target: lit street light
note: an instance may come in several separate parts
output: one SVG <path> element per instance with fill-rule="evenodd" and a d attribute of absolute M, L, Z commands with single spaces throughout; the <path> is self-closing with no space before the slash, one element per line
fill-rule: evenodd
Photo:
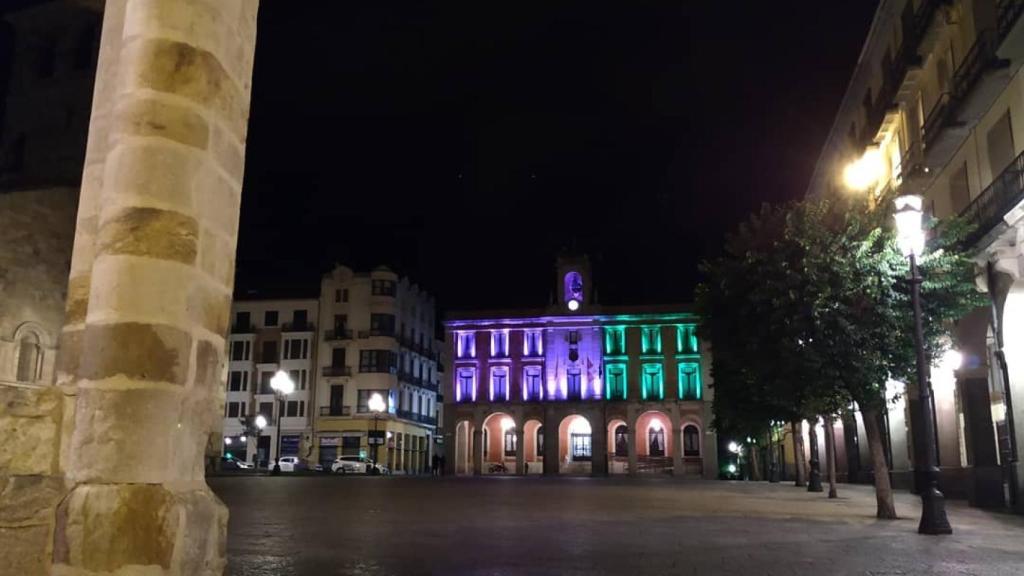
<path fill-rule="evenodd" d="M 379 444 L 377 440 L 378 424 L 380 413 L 386 409 L 386 403 L 380 393 L 374 392 L 368 400 L 367 405 L 369 409 L 374 415 L 374 455 L 373 462 L 374 466 L 373 470 L 377 471 L 378 460 L 379 456 Z"/>
<path fill-rule="evenodd" d="M 280 369 L 271 379 L 270 385 L 279 401 L 279 407 L 277 419 L 277 449 L 272 474 L 276 475 L 280 474 L 280 460 L 282 429 L 281 425 L 285 407 L 285 398 L 294 391 L 295 385 L 287 373 Z"/>
<path fill-rule="evenodd" d="M 925 241 L 922 225 L 922 197 L 914 195 L 896 197 L 896 210 L 897 242 L 903 255 L 909 258 L 911 291 L 914 325 L 914 340 L 916 352 L 916 365 L 921 409 L 917 415 L 922 420 L 920 424 L 921 435 L 913 439 L 920 449 L 914 452 L 924 456 L 924 462 L 914 461 L 914 465 L 924 481 L 921 491 L 922 505 L 922 514 L 919 525 L 919 534 L 949 534 L 953 532 L 946 514 L 943 495 L 938 489 L 938 473 L 936 451 L 936 437 L 932 388 L 925 355 L 920 290 L 922 282 L 917 263 L 917 256 L 923 252 Z"/>
<path fill-rule="evenodd" d="M 258 414 L 255 419 L 256 433 L 256 448 L 254 470 L 258 470 L 260 461 L 259 448 L 260 440 L 262 436 L 262 432 L 268 423 L 264 415 Z"/>

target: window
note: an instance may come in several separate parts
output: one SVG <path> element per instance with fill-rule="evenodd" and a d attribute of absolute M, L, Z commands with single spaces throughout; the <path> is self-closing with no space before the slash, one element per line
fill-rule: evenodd
<path fill-rule="evenodd" d="M 371 314 L 370 319 L 370 325 L 371 333 L 374 333 L 384 335 L 395 335 L 395 316 L 391 314 Z"/>
<path fill-rule="evenodd" d="M 542 399 L 541 370 L 540 366 L 529 366 L 524 369 L 523 399 L 529 401 Z"/>
<path fill-rule="evenodd" d="M 475 401 L 476 396 L 475 383 L 476 378 L 475 369 L 471 368 L 459 368 L 457 375 L 456 401 Z"/>
<path fill-rule="evenodd" d="M 35 382 L 39 379 L 41 350 L 39 339 L 35 334 L 29 333 L 22 337 L 19 343 L 16 379 L 21 382 Z"/>
<path fill-rule="evenodd" d="M 678 374 L 679 398 L 683 400 L 700 400 L 702 396 L 702 391 L 700 369 L 699 363 L 693 362 L 679 363 Z"/>
<path fill-rule="evenodd" d="M 571 330 L 568 334 L 568 340 L 569 344 L 574 345 L 579 343 L 579 332 L 575 330 Z"/>
<path fill-rule="evenodd" d="M 342 456 L 360 456 L 360 446 L 361 440 L 360 436 L 343 436 L 341 440 L 342 444 Z"/>
<path fill-rule="evenodd" d="M 643 365 L 641 397 L 645 400 L 650 399 L 656 399 L 660 400 L 664 398 L 663 373 L 663 369 L 661 363 L 651 363 Z"/>
<path fill-rule="evenodd" d="M 614 435 L 614 455 L 618 457 L 628 457 L 628 429 L 626 425 L 620 424 L 615 428 Z"/>
<path fill-rule="evenodd" d="M 508 330 L 497 330 L 491 332 L 491 357 L 508 357 Z"/>
<path fill-rule="evenodd" d="M 251 317 L 249 312 L 237 312 L 236 315 L 235 324 L 236 330 L 248 330 L 251 326 Z"/>
<path fill-rule="evenodd" d="M 275 363 L 279 361 L 277 343 L 276 341 L 264 341 L 262 344 L 262 352 L 260 360 L 261 363 Z"/>
<path fill-rule="evenodd" d="M 621 355 L 625 354 L 625 327 L 605 327 L 605 353 L 609 355 Z"/>
<path fill-rule="evenodd" d="M 341 368 L 346 366 L 346 348 L 333 348 L 331 351 L 331 367 Z"/>
<path fill-rule="evenodd" d="M 503 367 L 495 367 L 491 369 L 491 385 L 489 399 L 493 401 L 509 401 L 508 369 Z"/>
<path fill-rule="evenodd" d="M 259 407 L 258 414 L 264 416 L 268 423 L 268 425 L 273 425 L 274 402 L 260 402 Z"/>
<path fill-rule="evenodd" d="M 542 331 L 526 331 L 524 334 L 524 348 L 523 352 L 524 356 L 530 356 L 532 357 L 541 356 L 543 352 L 542 335 Z"/>
<path fill-rule="evenodd" d="M 304 339 L 286 339 L 284 342 L 284 348 L 283 353 L 284 359 L 308 359 L 308 340 Z"/>
<path fill-rule="evenodd" d="M 241 417 L 245 415 L 245 402 L 227 402 L 227 418 L 237 418 Z"/>
<path fill-rule="evenodd" d="M 694 354 L 698 353 L 699 349 L 697 334 L 697 329 L 695 325 L 683 325 L 677 326 L 676 337 L 676 349 L 678 354 Z"/>
<path fill-rule="evenodd" d="M 683 432 L 683 456 L 700 456 L 700 438 L 698 428 L 691 424 L 684 427 Z"/>
<path fill-rule="evenodd" d="M 344 402 L 344 385 L 331 385 L 330 390 L 329 403 L 329 411 L 331 416 L 342 415 Z"/>
<path fill-rule="evenodd" d="M 996 180 L 1006 167 L 1011 164 L 1016 155 L 1014 151 L 1015 147 L 1009 109 L 994 124 L 986 136 L 987 140 L 989 165 L 992 179 Z"/>
<path fill-rule="evenodd" d="M 642 327 L 641 332 L 641 354 L 662 354 L 660 327 L 655 326 L 653 327 Z"/>
<path fill-rule="evenodd" d="M 376 279 L 371 282 L 371 291 L 372 295 L 391 296 L 396 296 L 396 284 L 393 280 Z"/>
<path fill-rule="evenodd" d="M 308 322 L 308 311 L 303 309 L 301 310 L 293 310 L 292 329 L 297 330 L 305 330 L 307 326 Z"/>
<path fill-rule="evenodd" d="M 245 361 L 249 360 L 251 346 L 249 341 L 235 341 L 231 343 L 231 361 Z"/>
<path fill-rule="evenodd" d="M 340 303 L 341 301 L 341 292 L 340 288 L 335 290 L 334 302 L 336 303 Z"/>
<path fill-rule="evenodd" d="M 287 401 L 286 404 L 285 417 L 295 417 L 299 416 L 299 401 Z"/>
<path fill-rule="evenodd" d="M 279 320 L 277 311 L 267 310 L 269 311 L 265 311 L 264 318 L 264 327 L 274 327 L 278 325 Z"/>
<path fill-rule="evenodd" d="M 571 457 L 573 461 L 589 461 L 592 457 L 591 434 L 575 433 L 570 434 L 571 448 Z"/>
<path fill-rule="evenodd" d="M 951 203 L 954 214 L 960 214 L 970 203 L 970 191 L 967 170 L 967 165 L 965 161 L 950 177 L 949 184 Z"/>
<path fill-rule="evenodd" d="M 302 379 L 302 371 L 295 369 L 289 371 L 289 376 L 297 389 L 304 389 L 300 387 Z"/>
<path fill-rule="evenodd" d="M 606 396 L 608 399 L 623 400 L 627 398 L 627 387 L 626 364 L 622 363 L 606 364 Z"/>
<path fill-rule="evenodd" d="M 515 428 L 509 428 L 505 430 L 504 437 L 504 455 L 507 457 L 515 457 L 517 450 L 517 436 Z"/>
<path fill-rule="evenodd" d="M 246 374 L 241 371 L 231 371 L 229 374 L 229 391 L 233 392 L 244 391 L 245 387 L 243 381 L 243 375 Z"/>
<path fill-rule="evenodd" d="M 360 372 L 392 373 L 396 371 L 397 365 L 397 353 L 387 350 L 360 350 Z"/>
<path fill-rule="evenodd" d="M 265 371 L 260 373 L 260 394 L 273 394 L 274 392 L 270 384 L 271 380 L 274 376 L 274 372 L 270 371 Z"/>
<path fill-rule="evenodd" d="M 543 425 L 538 426 L 536 433 L 536 453 L 538 457 L 543 458 L 544 452 L 544 429 Z"/>
<path fill-rule="evenodd" d="M 654 457 L 663 457 L 665 454 L 665 432 L 664 428 L 658 420 L 653 421 L 648 429 L 648 455 Z"/>
<path fill-rule="evenodd" d="M 567 397 L 571 399 L 580 399 L 582 396 L 581 374 L 579 369 L 569 369 L 566 374 L 567 386 Z"/>
<path fill-rule="evenodd" d="M 370 411 L 368 403 L 374 393 L 380 394 L 385 401 L 388 399 L 388 390 L 361 389 L 358 390 L 357 405 L 357 412 L 362 413 L 369 413 Z"/>
<path fill-rule="evenodd" d="M 457 335 L 457 358 L 475 358 L 475 333 L 471 332 L 459 332 Z"/>
<path fill-rule="evenodd" d="M 349 291 L 347 288 L 342 290 L 342 302 L 345 303 L 349 302 Z"/>

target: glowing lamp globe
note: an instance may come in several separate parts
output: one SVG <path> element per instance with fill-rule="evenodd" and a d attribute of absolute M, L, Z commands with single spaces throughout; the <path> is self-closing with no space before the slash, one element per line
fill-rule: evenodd
<path fill-rule="evenodd" d="M 504 432 L 510 429 L 516 428 L 512 419 L 508 417 L 502 418 L 500 423 L 502 431 Z"/>
<path fill-rule="evenodd" d="M 229 437 L 225 437 L 224 439 L 224 443 L 227 445 L 231 445 L 232 443 L 232 439 Z"/>
<path fill-rule="evenodd" d="M 727 468 L 727 471 L 731 474 L 737 473 L 736 472 L 736 466 L 733 464 L 729 464 Z"/>
<path fill-rule="evenodd" d="M 256 425 L 260 430 L 266 427 L 268 423 L 266 418 L 262 415 L 258 415 L 255 420 Z"/>
<path fill-rule="evenodd" d="M 292 393 L 295 388 L 295 384 L 289 376 L 287 372 L 280 370 L 271 378 L 270 384 L 272 389 L 281 394 L 286 396 Z"/>
<path fill-rule="evenodd" d="M 655 431 L 659 431 L 663 429 L 663 425 L 661 421 L 656 419 L 652 420 L 649 427 L 650 429 Z"/>
<path fill-rule="evenodd" d="M 925 237 L 922 227 L 922 213 L 923 199 L 918 195 L 903 195 L 894 200 L 896 209 L 894 217 L 896 222 L 897 244 L 905 257 L 920 255 L 924 251 Z"/>
<path fill-rule="evenodd" d="M 242 442 L 246 442 L 247 440 L 247 436 L 245 435 L 243 435 L 239 437 L 239 440 Z"/>
<path fill-rule="evenodd" d="M 580 306 L 580 302 L 575 299 L 571 299 L 567 302 L 567 306 L 570 311 L 576 311 L 578 310 Z"/>
<path fill-rule="evenodd" d="M 373 412 L 379 413 L 384 411 L 386 407 L 383 397 L 380 393 L 373 393 L 370 397 L 367 403 L 367 407 Z"/>

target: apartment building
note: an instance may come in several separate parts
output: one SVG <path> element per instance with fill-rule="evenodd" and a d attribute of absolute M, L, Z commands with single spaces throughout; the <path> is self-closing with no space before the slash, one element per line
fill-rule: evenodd
<path fill-rule="evenodd" d="M 428 469 L 435 450 L 440 409 L 439 382 L 440 344 L 435 336 L 435 304 L 433 298 L 413 282 L 382 266 L 362 274 L 341 265 L 324 276 L 321 285 L 319 320 L 321 339 L 318 346 L 315 431 L 312 460 L 326 467 L 338 456 L 365 456 L 384 464 L 394 473 L 420 473 Z M 385 409 L 375 413 L 371 408 L 374 394 L 385 401 Z M 383 438 L 376 444 L 377 433 Z"/>
<path fill-rule="evenodd" d="M 973 505 L 999 507 L 1008 503 L 1020 510 L 1024 492 L 1019 457 L 1024 411 L 1024 72 L 1024 3 L 1020 0 L 882 0 L 845 96 L 814 173 L 808 196 L 867 194 L 878 204 L 906 194 L 921 195 L 928 213 L 937 219 L 962 218 L 974 227 L 964 244 L 975 255 L 978 288 L 990 296 L 990 304 L 963 317 L 955 326 L 955 353 L 933 369 L 941 489 L 949 496 L 966 496 Z M 897 485 L 912 486 L 913 442 L 917 393 L 894 382 L 889 392 L 893 400 L 888 417 L 888 453 Z M 849 419 L 836 430 L 848 448 L 844 465 L 851 479 L 869 480 L 871 472 L 862 423 Z"/>
<path fill-rule="evenodd" d="M 313 407 L 317 345 L 317 322 L 320 303 L 315 299 L 236 301 L 232 307 L 232 323 L 228 343 L 228 365 L 223 426 L 224 454 L 265 467 L 272 464 L 278 456 L 278 446 L 281 456 L 296 456 L 309 461 L 312 449 Z M 270 381 L 278 371 L 285 371 L 294 383 L 294 391 L 285 398 L 276 397 Z M 256 434 L 255 419 L 263 415 L 267 425 Z"/>

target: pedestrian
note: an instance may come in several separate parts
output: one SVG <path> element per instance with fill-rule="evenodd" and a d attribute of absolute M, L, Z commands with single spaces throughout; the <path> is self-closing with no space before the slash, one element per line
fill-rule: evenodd
<path fill-rule="evenodd" d="M 439 475 L 444 475 L 445 473 L 445 457 L 442 453 L 439 458 Z"/>
<path fill-rule="evenodd" d="M 434 454 L 432 458 L 431 465 L 431 474 L 435 476 L 438 475 L 438 471 L 440 463 L 440 458 L 438 454 Z"/>

